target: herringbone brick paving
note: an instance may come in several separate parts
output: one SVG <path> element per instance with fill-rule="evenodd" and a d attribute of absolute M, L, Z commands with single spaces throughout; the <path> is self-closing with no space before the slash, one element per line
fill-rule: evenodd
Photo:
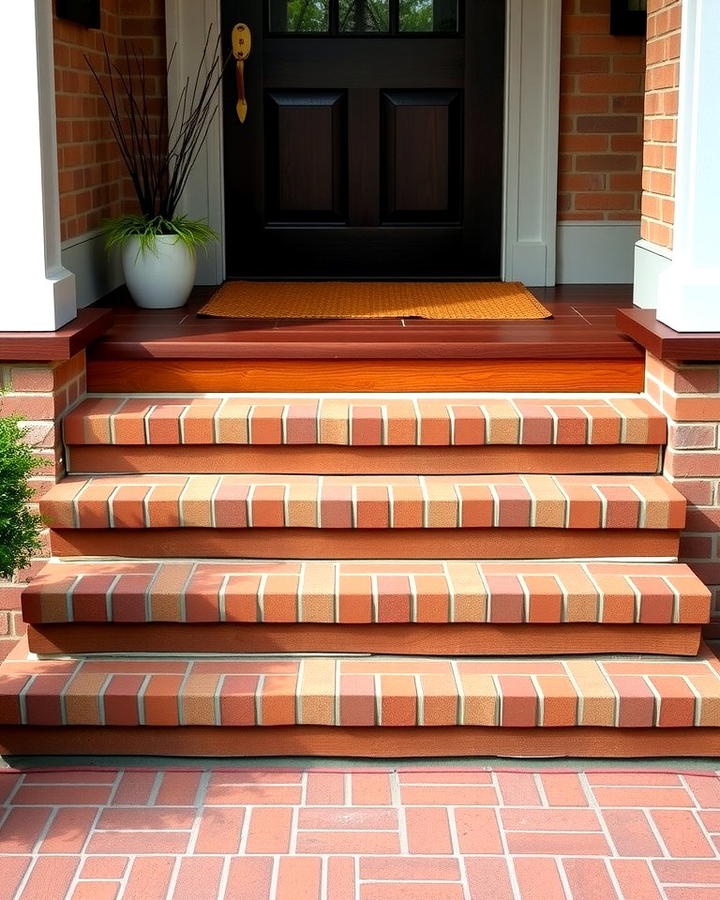
<path fill-rule="evenodd" d="M 334 770 L 276 769 L 90 769 L 0 773 L 0 900 L 46 898 L 214 900 L 221 897 L 252 900 L 355 900 L 517 898 L 631 898 L 677 900 L 720 897 L 720 780 L 716 772 L 691 773 L 605 769 L 600 771 L 472 769 L 362 770 L 348 767 Z"/>

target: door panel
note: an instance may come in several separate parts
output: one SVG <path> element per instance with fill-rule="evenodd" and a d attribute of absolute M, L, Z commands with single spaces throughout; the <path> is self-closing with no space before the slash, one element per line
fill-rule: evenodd
<path fill-rule="evenodd" d="M 223 0 L 223 33 L 228 37 L 235 22 L 245 21 L 253 31 L 253 52 L 245 67 L 248 114 L 244 125 L 234 115 L 236 82 L 231 70 L 224 87 L 227 266 L 230 277 L 498 277 L 500 271 L 505 0 L 254 0 Z"/>
<path fill-rule="evenodd" d="M 267 96 L 266 133 L 265 144 L 268 162 L 266 171 L 269 219 L 275 223 L 305 221 L 342 221 L 346 220 L 345 186 L 347 175 L 346 133 L 347 127 L 345 96 L 343 92 L 282 92 L 270 91 Z"/>
<path fill-rule="evenodd" d="M 402 92 L 383 92 L 384 101 L 386 213 L 386 221 L 422 223 L 459 221 L 460 216 L 460 173 L 462 162 L 461 96 L 458 92 L 408 91 Z"/>

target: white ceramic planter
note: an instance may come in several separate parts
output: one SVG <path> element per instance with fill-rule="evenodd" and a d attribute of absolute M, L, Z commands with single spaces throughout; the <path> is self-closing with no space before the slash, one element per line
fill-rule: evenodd
<path fill-rule="evenodd" d="M 139 238 L 133 237 L 124 244 L 121 255 L 123 271 L 127 286 L 135 302 L 139 307 L 160 309 L 181 307 L 187 302 L 195 282 L 197 266 L 197 255 L 173 235 L 161 235 L 156 238 L 155 248 L 141 252 Z"/>

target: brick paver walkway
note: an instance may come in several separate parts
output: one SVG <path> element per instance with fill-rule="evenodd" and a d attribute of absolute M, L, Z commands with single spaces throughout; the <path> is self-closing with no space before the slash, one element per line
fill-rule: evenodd
<path fill-rule="evenodd" d="M 713 773 L 685 774 L 619 770 L 571 772 L 448 769 L 366 770 L 352 768 L 340 771 L 235 769 L 89 770 L 0 773 L 0 898 L 47 898 L 162 900 L 167 897 L 191 900 L 286 898 L 290 900 L 407 900 L 473 898 L 548 900 L 564 897 L 688 900 L 720 899 L 720 779 Z"/>

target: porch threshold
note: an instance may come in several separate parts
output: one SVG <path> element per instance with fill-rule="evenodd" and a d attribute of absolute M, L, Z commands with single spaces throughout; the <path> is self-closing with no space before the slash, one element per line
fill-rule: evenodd
<path fill-rule="evenodd" d="M 89 350 L 88 387 L 90 392 L 159 391 L 285 391 L 298 384 L 315 391 L 597 391 L 642 391 L 645 353 L 631 338 L 621 334 L 615 324 L 616 309 L 632 305 L 630 285 L 580 285 L 533 289 L 533 293 L 553 312 L 553 319 L 523 321 L 391 319 L 319 320 L 199 318 L 196 313 L 213 289 L 199 287 L 185 309 L 160 311 L 138 310 L 120 296 L 115 297 L 115 326 Z"/>

